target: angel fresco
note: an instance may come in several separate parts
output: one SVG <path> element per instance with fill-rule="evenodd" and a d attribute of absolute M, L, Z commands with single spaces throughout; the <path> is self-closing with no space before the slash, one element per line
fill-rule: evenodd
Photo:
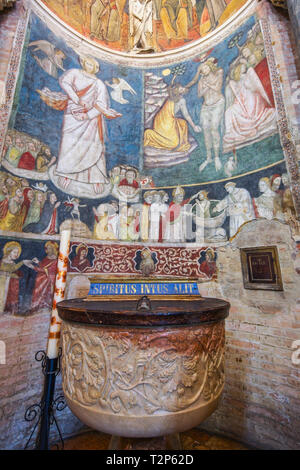
<path fill-rule="evenodd" d="M 227 91 L 227 103 L 233 102 L 227 108 L 225 115 L 225 133 L 223 141 L 224 145 L 223 147 L 225 152 L 234 148 L 238 148 L 243 145 L 249 145 L 249 143 L 255 141 L 271 134 L 277 132 L 276 109 L 272 107 L 269 99 L 255 71 L 252 67 L 248 68 L 245 64 L 239 64 L 233 72 L 233 78 L 229 83 Z"/>
<path fill-rule="evenodd" d="M 230 48 L 235 46 L 239 49 L 239 53 L 236 59 L 231 63 L 226 82 L 225 92 L 226 100 L 225 123 L 225 133 L 223 139 L 223 151 L 226 153 L 254 142 L 256 142 L 277 132 L 276 112 L 269 71 L 264 49 L 264 44 L 262 34 L 259 25 L 256 23 L 248 32 L 246 41 L 241 45 L 239 45 L 239 35 L 235 35 L 231 40 L 228 46 Z"/>
<path fill-rule="evenodd" d="M 66 59 L 64 52 L 57 48 L 52 44 L 48 41 L 44 40 L 37 40 L 37 41 L 30 42 L 28 46 L 33 48 L 35 48 L 31 50 L 35 53 L 42 53 L 42 57 L 34 53 L 34 58 L 38 64 L 43 70 L 54 78 L 58 78 L 58 69 L 65 71 L 63 64 L 64 59 Z"/>
<path fill-rule="evenodd" d="M 112 84 L 105 80 L 105 84 L 113 90 L 111 93 L 111 98 L 115 101 L 121 104 L 125 104 L 129 103 L 129 101 L 123 97 L 123 92 L 126 91 L 130 92 L 132 95 L 136 95 L 136 93 L 134 89 L 123 79 L 114 77 L 113 79 L 112 77 Z"/>

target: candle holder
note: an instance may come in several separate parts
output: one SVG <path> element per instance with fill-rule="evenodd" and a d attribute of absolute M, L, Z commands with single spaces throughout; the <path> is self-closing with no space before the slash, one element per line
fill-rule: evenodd
<path fill-rule="evenodd" d="M 54 424 L 58 432 L 61 444 L 61 451 L 64 447 L 64 441 L 54 412 L 61 411 L 67 406 L 63 395 L 60 395 L 54 399 L 54 394 L 56 378 L 61 369 L 61 359 L 62 351 L 59 347 L 59 352 L 57 357 L 50 360 L 45 351 L 41 350 L 35 354 L 35 360 L 41 363 L 43 373 L 45 377 L 43 396 L 40 403 L 36 403 L 27 408 L 24 417 L 24 419 L 28 422 L 36 421 L 32 431 L 24 449 L 27 449 L 33 436 L 39 424 L 39 429 L 36 441 L 35 450 L 49 450 L 49 438 L 50 426 Z"/>

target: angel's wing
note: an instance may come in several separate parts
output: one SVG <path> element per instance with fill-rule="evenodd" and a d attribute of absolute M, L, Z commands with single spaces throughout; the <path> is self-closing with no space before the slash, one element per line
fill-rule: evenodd
<path fill-rule="evenodd" d="M 54 55 L 55 46 L 49 42 L 45 40 L 37 40 L 39 41 L 34 41 L 30 43 L 29 42 L 29 47 L 32 46 L 32 47 L 35 46 L 34 52 L 35 51 L 41 51 L 45 53 L 49 58 L 52 58 Z"/>
<path fill-rule="evenodd" d="M 247 74 L 251 81 L 252 85 L 252 89 L 260 93 L 260 94 L 268 104 L 270 107 L 271 105 L 271 104 L 268 96 L 257 74 L 253 68 L 252 67 L 248 69 Z"/>
<path fill-rule="evenodd" d="M 120 80 L 119 87 L 123 91 L 128 91 L 132 94 L 136 95 L 136 93 L 134 89 L 123 79 L 121 78 L 122 79 L 118 79 Z"/>
<path fill-rule="evenodd" d="M 225 93 L 226 107 L 227 110 L 234 102 L 235 98 L 235 96 L 232 89 L 231 85 L 231 81 L 226 85 L 225 89 Z"/>
<path fill-rule="evenodd" d="M 105 81 L 105 84 L 109 87 L 113 89 L 117 88 L 117 86 L 115 84 L 111 83 L 110 83 L 107 81 Z"/>

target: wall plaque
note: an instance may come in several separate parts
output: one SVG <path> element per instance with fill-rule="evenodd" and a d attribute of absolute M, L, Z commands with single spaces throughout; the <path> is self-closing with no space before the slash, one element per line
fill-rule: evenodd
<path fill-rule="evenodd" d="M 151 298 L 170 300 L 170 299 L 183 298 L 187 300 L 197 299 L 201 298 L 198 287 L 197 280 L 177 279 L 175 280 L 169 279 L 109 279 L 90 278 L 90 282 L 91 282 L 87 300 L 103 300 L 138 299 L 143 296 L 147 296 Z"/>
<path fill-rule="evenodd" d="M 244 285 L 245 289 L 274 290 L 282 291 L 283 287 L 279 261 L 277 247 L 275 246 L 269 246 L 267 247 L 241 248 L 240 251 Z"/>

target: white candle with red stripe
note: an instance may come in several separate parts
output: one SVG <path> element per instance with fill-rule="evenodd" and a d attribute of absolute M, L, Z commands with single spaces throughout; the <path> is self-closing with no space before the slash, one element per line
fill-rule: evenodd
<path fill-rule="evenodd" d="M 67 272 L 71 230 L 65 230 L 61 232 L 60 244 L 56 276 L 52 309 L 50 327 L 47 350 L 47 355 L 49 359 L 54 359 L 58 357 L 60 339 L 61 321 L 58 315 L 56 304 L 64 299 L 66 283 L 66 278 Z"/>

